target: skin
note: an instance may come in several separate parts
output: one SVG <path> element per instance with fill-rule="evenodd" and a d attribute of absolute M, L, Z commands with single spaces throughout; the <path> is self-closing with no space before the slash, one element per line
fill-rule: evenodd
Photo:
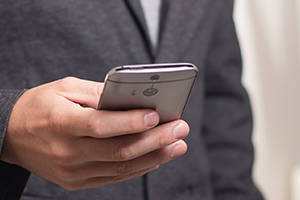
<path fill-rule="evenodd" d="M 143 175 L 176 158 L 184 154 L 187 149 L 187 145 L 182 139 L 188 135 L 189 127 L 186 122 L 179 120 L 157 126 L 160 118 L 155 111 L 147 109 L 124 111 L 100 111 L 96 109 L 104 84 L 70 77 L 60 80 L 39 86 L 29 90 L 22 95 L 16 103 L 10 116 L 1 159 L 6 162 L 19 165 L 35 174 L 59 185 L 69 190 L 75 190 L 96 187 L 119 182 Z"/>

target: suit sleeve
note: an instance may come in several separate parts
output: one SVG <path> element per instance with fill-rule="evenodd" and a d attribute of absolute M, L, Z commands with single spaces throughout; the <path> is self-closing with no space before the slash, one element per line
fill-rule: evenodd
<path fill-rule="evenodd" d="M 251 138 L 252 130 L 252 115 L 248 96 L 241 83 L 241 68 L 242 64 L 239 46 L 232 17 L 233 5 L 233 1 L 220 1 L 222 5 L 220 11 L 216 29 L 215 30 L 210 50 L 207 59 L 205 83 L 205 107 L 203 132 L 205 141 L 209 154 L 211 169 L 211 178 L 216 200 L 260 200 L 262 197 L 252 180 L 252 169 L 254 154 Z"/>
<path fill-rule="evenodd" d="M 30 174 L 28 171 L 18 166 L 7 163 L 0 161 L 0 200 L 15 200 L 19 199 L 22 193 Z M 23 94 L 24 90 L 0 90 L 0 157 L 2 154 L 3 146 L 5 135 L 10 114 L 13 107 L 18 98 Z"/>

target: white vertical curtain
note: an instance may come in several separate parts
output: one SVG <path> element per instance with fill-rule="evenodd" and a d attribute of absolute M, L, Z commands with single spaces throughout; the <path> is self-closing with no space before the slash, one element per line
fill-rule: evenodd
<path fill-rule="evenodd" d="M 245 86 L 249 93 L 253 108 L 254 116 L 254 134 L 253 139 L 255 146 L 255 152 L 254 179 L 266 198 L 272 200 L 298 200 L 292 190 L 296 186 L 292 181 L 292 171 L 298 166 L 300 166 L 300 0 L 236 0 L 234 17 L 241 46 L 244 63 L 243 80 Z M 300 184 L 298 188 L 300 194 Z"/>

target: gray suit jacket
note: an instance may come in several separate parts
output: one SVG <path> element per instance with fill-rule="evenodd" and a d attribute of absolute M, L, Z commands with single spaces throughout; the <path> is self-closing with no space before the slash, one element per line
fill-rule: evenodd
<path fill-rule="evenodd" d="M 219 199 L 223 200 L 246 199 L 256 200 L 263 199 L 251 180 L 251 172 L 253 161 L 253 149 L 251 141 L 252 119 L 248 97 L 241 83 L 241 58 L 232 18 L 233 0 L 167 0 L 163 2 L 158 49 L 155 53 L 152 48 L 139 0 L 50 0 L 0 0 L 0 85 L 2 89 L 0 93 L 0 143 L 2 148 L 9 115 L 14 104 L 25 88 L 29 88 L 67 76 L 73 76 L 102 82 L 106 73 L 112 67 L 124 64 L 163 62 L 193 62 L 199 69 L 199 76 L 183 117 L 190 125 L 191 131 L 186 140 L 189 147 L 188 152 L 182 157 L 164 165 L 146 176 L 133 179 L 122 183 L 91 189 L 71 192 L 32 174 L 23 193 L 22 200 L 43 199 L 121 199 L 188 200 L 197 199 L 206 200 Z M 17 199 L 21 193 L 30 173 L 20 167 L 0 162 L 0 199 Z"/>

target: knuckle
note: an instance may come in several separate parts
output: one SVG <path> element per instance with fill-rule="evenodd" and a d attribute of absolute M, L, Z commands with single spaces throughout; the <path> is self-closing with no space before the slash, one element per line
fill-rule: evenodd
<path fill-rule="evenodd" d="M 131 163 L 129 162 L 124 162 L 120 164 L 117 168 L 117 175 L 127 175 L 132 173 L 133 171 L 133 167 Z"/>
<path fill-rule="evenodd" d="M 87 119 L 87 123 L 86 125 L 88 132 L 94 135 L 100 134 L 99 133 L 102 128 L 102 125 L 101 120 L 98 120 L 91 117 L 92 118 Z"/>
<path fill-rule="evenodd" d="M 110 181 L 110 184 L 114 184 L 122 182 L 126 180 L 128 178 L 126 178 L 122 176 L 117 176 L 113 177 Z"/>
<path fill-rule="evenodd" d="M 166 140 L 167 142 L 167 134 L 161 133 L 159 134 L 158 135 L 158 136 L 156 140 L 156 142 L 157 148 L 161 148 L 167 145 Z"/>
<path fill-rule="evenodd" d="M 76 173 L 71 170 L 67 168 L 61 167 L 59 167 L 56 171 L 56 175 L 59 179 L 60 180 L 65 183 L 69 183 L 73 181 L 75 179 L 76 175 Z"/>
<path fill-rule="evenodd" d="M 129 115 L 127 119 L 128 119 L 128 123 L 126 124 L 128 124 L 128 128 L 130 132 L 134 131 L 135 129 L 135 124 L 134 126 L 135 121 L 133 119 L 131 115 Z"/>
<path fill-rule="evenodd" d="M 49 114 L 48 121 L 48 123 L 53 131 L 56 132 L 60 132 L 65 129 L 66 122 L 65 121 L 65 116 L 64 118 L 62 110 L 60 106 L 54 106 Z"/>
<path fill-rule="evenodd" d="M 63 166 L 74 163 L 75 157 L 72 152 L 72 151 L 67 148 L 63 146 L 63 147 L 57 145 L 53 145 L 57 147 L 53 147 L 52 153 L 51 156 L 53 161 L 59 166 Z"/>
<path fill-rule="evenodd" d="M 57 80 L 56 84 L 57 82 L 56 86 L 59 90 L 61 92 L 66 92 L 70 90 L 70 86 L 71 87 L 75 84 L 73 83 L 77 81 L 75 80 L 79 80 L 77 78 L 73 77 L 66 77 L 58 80 Z"/>
<path fill-rule="evenodd" d="M 136 118 L 135 115 L 129 114 L 127 118 L 127 120 L 128 120 L 126 124 L 128 125 L 128 128 L 130 132 L 136 132 L 138 128 L 138 127 L 137 123 L 139 122 L 139 118 Z"/>
<path fill-rule="evenodd" d="M 125 147 L 123 146 L 118 143 L 117 142 L 114 146 L 113 152 L 115 160 L 118 161 L 123 161 L 130 160 L 133 156 L 133 154 L 131 150 L 129 149 L 131 148 Z"/>
<path fill-rule="evenodd" d="M 73 81 L 77 79 L 74 77 L 68 76 L 70 77 L 66 77 L 59 80 L 59 82 L 60 86 L 64 87 L 65 86 L 70 86 L 68 85 L 72 82 L 75 82 Z"/>

